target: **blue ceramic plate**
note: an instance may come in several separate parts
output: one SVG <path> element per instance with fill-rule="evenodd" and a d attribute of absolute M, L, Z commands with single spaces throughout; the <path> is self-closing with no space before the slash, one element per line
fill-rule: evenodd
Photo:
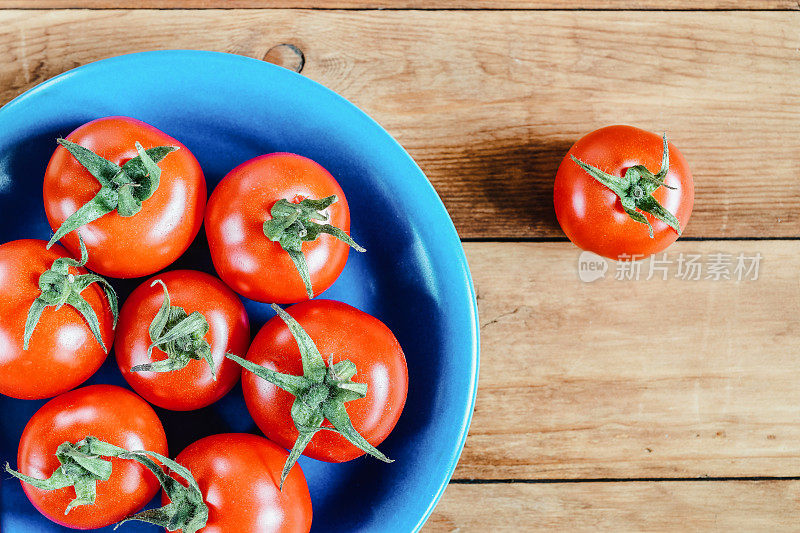
<path fill-rule="evenodd" d="M 107 115 L 126 115 L 143 120 L 179 139 L 200 159 L 210 191 L 226 173 L 241 162 L 266 152 L 285 151 L 306 155 L 324 165 L 341 183 L 352 209 L 352 236 L 369 250 L 366 254 L 352 253 L 343 274 L 322 297 L 344 301 L 380 318 L 393 330 L 407 355 L 410 377 L 408 402 L 396 428 L 380 449 L 397 462 L 387 465 L 368 457 L 343 464 L 330 464 L 304 458 L 300 462 L 309 482 L 314 508 L 313 531 L 408 532 L 418 530 L 432 511 L 452 475 L 465 441 L 476 394 L 478 367 L 478 336 L 476 300 L 462 246 L 445 208 L 422 172 L 400 145 L 372 119 L 337 94 L 300 75 L 257 60 L 221 53 L 190 51 L 140 53 L 101 61 L 67 72 L 23 94 L 0 110 L 0 242 L 33 237 L 47 240 L 51 234 L 42 205 L 42 178 L 57 137 L 64 136 L 84 122 Z M 245 407 L 240 386 L 207 409 L 182 414 L 157 409 L 167 431 L 172 456 L 202 436 L 223 432 L 258 432 Z M 69 531 L 43 518 L 26 499 L 17 481 L 4 476 L 0 493 L 0 528 L 4 533 Z M 17 445 L 25 423 L 45 401 L 19 401 L 0 396 L 0 461 L 15 464 Z M 172 268 L 195 268 L 213 273 L 203 231 L 190 249 Z M 89 383 L 110 383 L 126 386 L 111 357 Z M 265 304 L 245 301 L 255 332 L 273 314 Z M 143 280 L 114 282 L 122 299 Z M 153 526 L 126 523 L 119 532 L 155 531 Z"/>

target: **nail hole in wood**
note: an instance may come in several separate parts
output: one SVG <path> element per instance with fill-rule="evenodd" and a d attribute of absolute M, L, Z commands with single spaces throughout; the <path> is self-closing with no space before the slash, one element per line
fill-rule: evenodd
<path fill-rule="evenodd" d="M 294 71 L 298 73 L 302 72 L 305 64 L 305 57 L 303 52 L 295 45 L 287 43 L 283 43 L 272 47 L 264 57 L 264 61 L 272 63 Z"/>

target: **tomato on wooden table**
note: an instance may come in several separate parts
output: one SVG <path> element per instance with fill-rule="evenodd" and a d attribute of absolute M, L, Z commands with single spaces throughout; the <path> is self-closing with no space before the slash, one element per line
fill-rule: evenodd
<path fill-rule="evenodd" d="M 348 204 L 341 187 L 330 173 L 311 159 L 291 153 L 274 153 L 258 157 L 241 164 L 224 177 L 210 197 L 205 222 L 209 246 L 216 271 L 230 287 L 247 298 L 270 303 L 291 303 L 306 300 L 330 287 L 342 272 L 348 257 L 350 247 L 363 251 L 350 237 L 350 216 Z"/>
<path fill-rule="evenodd" d="M 89 273 L 70 257 L 65 249 L 57 245 L 48 250 L 44 241 L 30 239 L 8 242 L 0 246 L 0 393 L 19 399 L 39 399 L 51 397 L 78 386 L 95 373 L 105 360 L 114 340 L 116 296 L 102 279 Z M 41 312 L 38 319 L 26 326 L 29 316 L 36 314 L 38 308 Z M 89 308 L 83 312 L 76 306 L 84 305 Z M 96 332 L 90 325 L 93 314 Z"/>
<path fill-rule="evenodd" d="M 109 385 L 93 385 L 65 393 L 49 401 L 34 414 L 24 429 L 18 450 L 17 467 L 22 474 L 39 479 L 47 479 L 60 465 L 55 451 L 65 442 L 75 443 L 89 436 L 129 450 L 148 450 L 167 455 L 167 442 L 163 427 L 155 412 L 145 401 L 126 389 Z M 80 529 L 100 528 L 118 522 L 141 508 L 155 496 L 160 486 L 156 477 L 136 462 L 112 458 L 112 471 L 108 481 L 97 481 L 95 504 L 75 506 L 65 515 L 66 508 L 76 496 L 76 488 L 70 487 L 47 491 L 35 488 L 27 483 L 22 483 L 25 493 L 36 508 L 49 519 L 64 526 Z"/>
<path fill-rule="evenodd" d="M 677 148 L 658 135 L 634 127 L 618 125 L 606 127 L 587 134 L 572 146 L 559 167 L 554 183 L 554 200 L 557 219 L 568 238 L 580 248 L 614 259 L 637 259 L 663 250 L 675 241 L 688 223 L 693 207 L 694 189 L 692 176 L 686 161 Z"/>
<path fill-rule="evenodd" d="M 86 243 L 90 257 L 88 268 L 101 274 L 118 278 L 129 278 L 149 275 L 170 265 L 187 249 L 201 227 L 206 203 L 206 183 L 200 166 L 193 154 L 178 141 L 152 126 L 129 117 L 106 117 L 84 124 L 60 141 L 45 172 L 43 192 L 46 215 L 55 234 L 53 240 L 61 240 L 70 251 L 78 253 L 78 231 Z M 137 144 L 150 156 L 150 161 L 143 160 Z M 62 236 L 59 230 L 68 232 Z"/>
<path fill-rule="evenodd" d="M 171 410 L 193 410 L 206 406 L 218 400 L 233 388 L 241 373 L 240 366 L 225 357 L 227 351 L 241 356 L 246 353 L 250 339 L 249 320 L 244 307 L 237 295 L 220 280 L 206 273 L 188 270 L 179 270 L 161 274 L 147 281 L 134 290 L 122 307 L 117 335 L 116 359 L 122 374 L 134 390 L 151 403 Z M 150 331 L 153 322 L 167 300 L 173 309 L 168 323 L 160 333 L 162 338 L 189 316 L 194 316 L 198 321 L 169 342 L 150 348 L 159 337 L 153 338 Z M 146 367 L 154 362 L 159 362 L 149 368 L 133 369 L 142 365 Z M 170 364 L 168 352 L 172 353 L 174 363 Z"/>
<path fill-rule="evenodd" d="M 330 462 L 345 462 L 368 453 L 387 462 L 392 462 L 375 448 L 391 433 L 403 411 L 408 389 L 408 372 L 405 357 L 398 341 L 386 325 L 376 318 L 342 302 L 327 300 L 313 300 L 294 305 L 285 311 L 273 305 L 279 315 L 265 324 L 254 339 L 248 351 L 242 382 L 247 408 L 258 426 L 269 439 L 292 451 L 285 474 L 301 452 L 309 457 Z"/>
<path fill-rule="evenodd" d="M 190 445 L 177 456 L 176 461 L 191 471 L 199 486 L 209 508 L 208 523 L 199 533 L 227 533 L 231 532 L 266 533 L 307 533 L 310 529 L 312 518 L 312 503 L 304 474 L 299 467 L 292 470 L 281 491 L 278 485 L 280 473 L 287 456 L 286 451 L 263 437 L 247 434 L 220 434 L 206 437 Z M 162 502 L 167 503 L 169 499 L 164 497 Z"/>

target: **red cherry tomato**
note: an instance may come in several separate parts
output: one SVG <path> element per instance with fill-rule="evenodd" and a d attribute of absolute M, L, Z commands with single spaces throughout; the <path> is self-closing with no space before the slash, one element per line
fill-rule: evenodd
<path fill-rule="evenodd" d="M 105 442 L 131 450 L 150 450 L 167 456 L 167 442 L 163 427 L 155 412 L 146 402 L 128 390 L 110 385 L 93 385 L 66 393 L 51 400 L 35 413 L 23 431 L 17 457 L 19 472 L 38 479 L 48 478 L 60 465 L 55 453 L 59 445 L 67 441 L 75 443 L 91 435 Z M 71 487 L 49 491 L 39 490 L 23 482 L 22 486 L 33 505 L 50 520 L 68 527 L 80 529 L 100 528 L 116 523 L 139 510 L 156 495 L 160 487 L 156 477 L 136 462 L 112 458 L 112 473 L 110 479 L 96 483 L 97 496 L 94 505 L 74 507 L 68 514 L 64 514 L 68 504 L 75 498 L 75 489 Z"/>
<path fill-rule="evenodd" d="M 65 249 L 57 245 L 48 250 L 43 240 L 17 240 L 0 245 L 0 350 L 0 393 L 19 399 L 39 399 L 51 397 L 78 386 L 96 372 L 108 356 L 94 336 L 85 318 L 72 306 L 64 305 L 58 309 L 54 305 L 45 308 L 34 330 L 27 351 L 22 347 L 28 313 L 35 300 L 42 294 L 39 285 L 40 275 L 51 268 L 56 259 L 70 257 Z M 114 340 L 113 315 L 109 303 L 102 289 L 96 284 L 91 284 L 80 294 L 90 305 L 98 319 L 101 337 L 109 350 Z M 84 268 L 69 267 L 69 272 L 74 275 L 87 274 Z"/>
<path fill-rule="evenodd" d="M 664 250 L 680 236 L 671 226 L 649 214 L 643 215 L 652 223 L 653 235 L 651 239 L 648 226 L 632 219 L 625 211 L 617 194 L 593 177 L 577 164 L 570 156 L 599 169 L 613 176 L 622 177 L 632 166 L 643 165 L 655 175 L 662 165 L 663 141 L 658 135 L 630 126 L 610 126 L 589 133 L 572 146 L 558 169 L 554 187 L 554 200 L 557 219 L 568 238 L 580 248 L 614 259 L 624 256 L 646 256 Z M 694 194 L 693 180 L 687 162 L 677 148 L 669 143 L 669 169 L 664 180 L 672 189 L 662 185 L 651 194 L 653 198 L 676 217 L 682 231 L 688 222 L 692 211 Z"/>
<path fill-rule="evenodd" d="M 161 146 L 179 147 L 177 151 L 168 154 L 157 164 L 161 168 L 160 183 L 152 196 L 142 202 L 141 211 L 130 217 L 123 217 L 115 210 L 78 229 L 89 251 L 88 268 L 103 275 L 119 278 L 129 278 L 149 275 L 170 265 L 186 250 L 200 229 L 206 202 L 206 185 L 202 171 L 193 154 L 178 141 L 146 123 L 128 117 L 108 117 L 89 122 L 72 132 L 67 139 L 120 166 L 138 155 L 135 145 L 137 141 L 146 149 Z M 54 232 L 69 217 L 94 197 L 101 189 L 100 183 L 62 145 L 55 150 L 46 170 L 43 192 L 46 215 Z M 73 230 L 61 240 L 76 256 L 79 248 L 77 233 Z"/>
<path fill-rule="evenodd" d="M 179 270 L 158 275 L 139 286 L 127 299 L 121 311 L 117 335 L 116 359 L 122 374 L 134 390 L 151 403 L 171 410 L 193 410 L 206 406 L 218 400 L 233 388 L 241 373 L 239 365 L 225 358 L 225 352 L 242 356 L 246 352 L 250 338 L 249 321 L 244 307 L 239 299 L 226 285 L 216 278 L 198 271 Z M 164 300 L 163 288 L 159 285 L 151 286 L 155 280 L 161 280 L 167 286 L 172 306 L 182 307 L 189 314 L 199 311 L 207 320 L 209 329 L 204 338 L 210 345 L 216 376 L 216 381 L 206 360 L 190 360 L 187 367 L 169 372 L 131 372 L 134 366 L 167 359 L 167 354 L 156 346 L 151 357 L 147 354 L 151 341 L 149 328 Z"/>
<path fill-rule="evenodd" d="M 333 177 L 321 166 L 308 158 L 288 153 L 274 153 L 255 158 L 236 167 L 220 183 L 211 195 L 206 215 L 206 232 L 214 265 L 222 280 L 237 292 L 248 298 L 268 303 L 292 303 L 309 299 L 305 286 L 292 259 L 280 243 L 269 240 L 264 233 L 264 222 L 272 219 L 271 210 L 276 202 L 282 199 L 297 203 L 304 199 L 320 200 L 335 194 L 338 200 L 327 208 L 328 223 L 349 234 L 350 218 L 347 201 L 341 188 Z M 349 253 L 349 245 L 329 234 L 322 234 L 315 240 L 302 243 L 302 251 L 307 263 L 314 294 L 318 294 L 330 287 L 343 270 Z"/>
<path fill-rule="evenodd" d="M 209 519 L 206 526 L 197 533 L 259 532 L 282 533 L 307 533 L 310 529 L 312 518 L 312 505 L 305 477 L 299 467 L 293 468 L 281 490 L 277 485 L 288 453 L 263 437 L 247 434 L 221 434 L 207 437 L 192 444 L 179 454 L 176 461 L 190 470 L 198 484 L 209 507 Z M 164 503 L 170 501 L 164 496 Z"/>
<path fill-rule="evenodd" d="M 332 356 L 334 363 L 348 359 L 355 364 L 357 371 L 351 381 L 368 384 L 366 397 L 345 403 L 346 410 L 355 429 L 373 446 L 378 446 L 392 431 L 405 405 L 408 387 L 408 373 L 404 354 L 398 342 L 386 325 L 376 318 L 344 303 L 328 300 L 314 300 L 292 306 L 286 310 L 310 336 L 327 364 Z M 292 447 L 299 434 L 291 418 L 292 395 L 250 372 L 244 372 L 242 378 L 245 399 L 249 412 L 259 427 L 269 439 L 288 449 Z M 248 352 L 247 360 L 285 374 L 302 375 L 303 371 L 299 349 L 287 326 L 278 316 L 266 323 L 256 336 Z M 332 462 L 344 462 L 361 456 L 365 453 L 334 431 L 317 431 L 303 453 L 312 458 Z M 330 427 L 327 421 L 323 425 Z"/>

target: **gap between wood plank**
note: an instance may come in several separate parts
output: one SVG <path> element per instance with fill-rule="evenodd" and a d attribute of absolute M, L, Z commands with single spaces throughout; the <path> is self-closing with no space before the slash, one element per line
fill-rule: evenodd
<path fill-rule="evenodd" d="M 665 478 L 656 477 L 624 478 L 598 478 L 576 479 L 515 479 L 511 478 L 505 479 L 451 479 L 450 484 L 470 485 L 495 484 L 567 484 L 590 483 L 639 483 L 662 482 L 718 482 L 741 481 L 745 482 L 772 481 L 791 481 L 800 480 L 800 476 L 717 476 L 715 477 L 687 477 Z"/>
<path fill-rule="evenodd" d="M 460 240 L 465 243 L 487 243 L 491 242 L 510 243 L 552 243 L 569 242 L 566 237 L 522 237 L 518 238 L 510 237 L 465 237 Z M 755 236 L 751 237 L 684 237 L 679 240 L 683 242 L 706 242 L 719 241 L 723 242 L 770 241 L 800 241 L 800 236 L 768 237 L 762 237 Z"/>
<path fill-rule="evenodd" d="M 652 8 L 648 7 L 600 8 L 522 8 L 510 7 L 506 8 L 468 7 L 433 7 L 429 8 L 411 7 L 258 7 L 224 7 L 220 6 L 206 7 L 144 7 L 140 8 L 128 6 L 124 7 L 47 7 L 31 6 L 21 7 L 15 6 L 7 7 L 0 1 L 0 10 L 35 11 L 182 11 L 239 11 L 246 10 L 259 11 L 284 10 L 344 12 L 348 11 L 359 12 L 398 12 L 403 11 L 416 12 L 516 12 L 661 12 L 678 13 L 682 12 L 693 13 L 712 12 L 717 13 L 759 13 L 788 12 L 792 13 L 800 11 L 800 0 L 793 8 L 756 9 L 738 8 Z"/>

